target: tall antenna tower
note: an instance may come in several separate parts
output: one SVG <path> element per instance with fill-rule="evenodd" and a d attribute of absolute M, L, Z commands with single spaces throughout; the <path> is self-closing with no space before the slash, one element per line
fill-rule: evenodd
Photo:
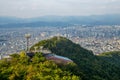
<path fill-rule="evenodd" d="M 0 59 L 2 59 L 2 54 L 0 52 Z"/>
<path fill-rule="evenodd" d="M 29 39 L 31 38 L 31 34 L 25 34 L 25 37 L 27 42 L 26 47 L 28 53 L 29 51 Z"/>
<path fill-rule="evenodd" d="M 60 38 L 60 34 L 58 32 L 57 37 L 58 41 Z"/>
<path fill-rule="evenodd" d="M 35 46 L 34 49 L 35 52 L 37 52 L 37 48 L 39 47 Z"/>

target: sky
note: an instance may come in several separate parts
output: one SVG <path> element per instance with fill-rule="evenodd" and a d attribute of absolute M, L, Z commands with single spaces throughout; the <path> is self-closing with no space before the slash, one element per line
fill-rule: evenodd
<path fill-rule="evenodd" d="M 120 14 L 120 0 L 0 0 L 0 16 L 12 16 L 24 18 L 28 18 L 44 16 L 52 15 L 61 16 L 81 16 L 92 15 L 96 15 L 113 14 Z"/>

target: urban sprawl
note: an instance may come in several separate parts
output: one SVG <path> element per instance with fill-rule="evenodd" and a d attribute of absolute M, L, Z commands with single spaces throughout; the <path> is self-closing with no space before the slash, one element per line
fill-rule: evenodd
<path fill-rule="evenodd" d="M 19 52 L 22 50 L 26 50 L 26 41 L 25 34 L 31 34 L 31 38 L 29 40 L 29 46 L 31 46 L 39 41 L 50 38 L 54 36 L 62 36 L 67 38 L 71 40 L 77 44 L 79 44 L 83 47 L 89 50 L 92 50 L 95 55 L 105 52 L 113 51 L 117 51 L 120 50 L 120 26 L 118 25 L 108 26 L 110 25 L 102 26 L 104 25 L 95 26 L 77 25 L 74 26 L 62 27 L 38 27 L 34 28 L 30 27 L 18 28 L 1 28 L 0 31 L 0 54 L 4 56 L 5 55 L 6 55 Z"/>

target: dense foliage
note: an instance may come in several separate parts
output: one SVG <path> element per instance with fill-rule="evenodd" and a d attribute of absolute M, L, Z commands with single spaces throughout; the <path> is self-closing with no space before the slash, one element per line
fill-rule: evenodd
<path fill-rule="evenodd" d="M 68 65 L 63 65 L 61 66 L 57 65 L 51 61 L 46 60 L 45 57 L 42 56 L 42 53 L 36 53 L 34 57 L 33 58 L 29 58 L 25 53 L 26 52 L 20 52 L 20 56 L 19 54 L 12 54 L 10 59 L 2 59 L 0 62 L 0 80 L 80 80 L 80 77 L 79 77 L 75 75 L 70 71 L 69 70 L 71 68 L 73 68 L 76 66 L 74 65 L 69 64 L 69 65 L 69 69 L 68 68 L 66 68 Z"/>
<path fill-rule="evenodd" d="M 120 60 L 119 62 L 120 56 L 120 52 L 113 52 L 103 53 L 103 54 L 98 56 L 94 55 L 93 55 L 92 51 L 87 50 L 81 47 L 80 45 L 76 44 L 75 44 L 71 41 L 63 37 L 53 37 L 52 39 L 44 40 L 39 42 L 31 47 L 31 50 L 34 50 L 34 47 L 37 46 L 39 50 L 40 45 L 41 46 L 43 46 L 43 47 L 48 49 L 52 51 L 52 53 L 56 53 L 55 54 L 67 57 L 73 60 L 77 65 L 78 66 L 74 69 L 71 69 L 71 73 L 72 72 L 76 75 L 80 76 L 82 80 L 120 80 Z"/>
<path fill-rule="evenodd" d="M 95 55 L 93 55 L 92 51 L 87 50 L 81 47 L 80 45 L 76 44 L 69 40 L 63 37 L 53 37 L 52 39 L 44 40 L 39 42 L 32 46 L 30 50 L 33 51 L 36 46 L 38 50 L 40 47 L 41 46 L 52 51 L 52 53 L 70 58 L 71 59 L 75 62 L 73 63 L 64 65 L 60 64 L 56 64 L 53 62 L 45 59 L 45 57 L 41 54 L 43 53 L 35 53 L 35 54 L 32 58 L 28 57 L 24 51 L 19 54 L 13 54 L 12 53 L 11 58 L 5 59 L 0 60 L 0 80 L 120 80 L 120 60 L 119 62 L 120 57 L 120 53 L 119 51 L 109 52 L 103 53 L 97 56 Z"/>

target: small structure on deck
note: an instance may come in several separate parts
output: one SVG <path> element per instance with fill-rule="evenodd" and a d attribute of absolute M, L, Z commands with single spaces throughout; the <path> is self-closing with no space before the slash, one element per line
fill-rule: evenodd
<path fill-rule="evenodd" d="M 54 54 L 49 50 L 47 49 L 43 49 L 43 47 L 41 47 L 41 51 L 39 52 L 42 52 L 44 57 L 48 60 L 54 61 L 56 63 L 61 63 L 65 64 L 73 62 L 72 60 L 66 57 L 61 56 Z"/>
<path fill-rule="evenodd" d="M 65 64 L 74 62 L 70 59 L 66 57 L 60 56 L 53 53 L 49 50 L 48 49 L 44 49 L 43 46 L 40 46 L 40 50 L 36 50 L 38 49 L 38 47 L 34 47 L 35 51 L 30 53 L 27 53 L 28 56 L 32 58 L 35 54 L 37 52 L 41 52 L 46 59 L 49 60 L 50 60 L 58 64 Z"/>
<path fill-rule="evenodd" d="M 63 64 L 71 63 L 74 62 L 70 59 L 66 57 L 61 56 L 54 54 L 46 54 L 44 55 L 48 61 L 49 60 L 56 62 L 54 63 Z"/>

